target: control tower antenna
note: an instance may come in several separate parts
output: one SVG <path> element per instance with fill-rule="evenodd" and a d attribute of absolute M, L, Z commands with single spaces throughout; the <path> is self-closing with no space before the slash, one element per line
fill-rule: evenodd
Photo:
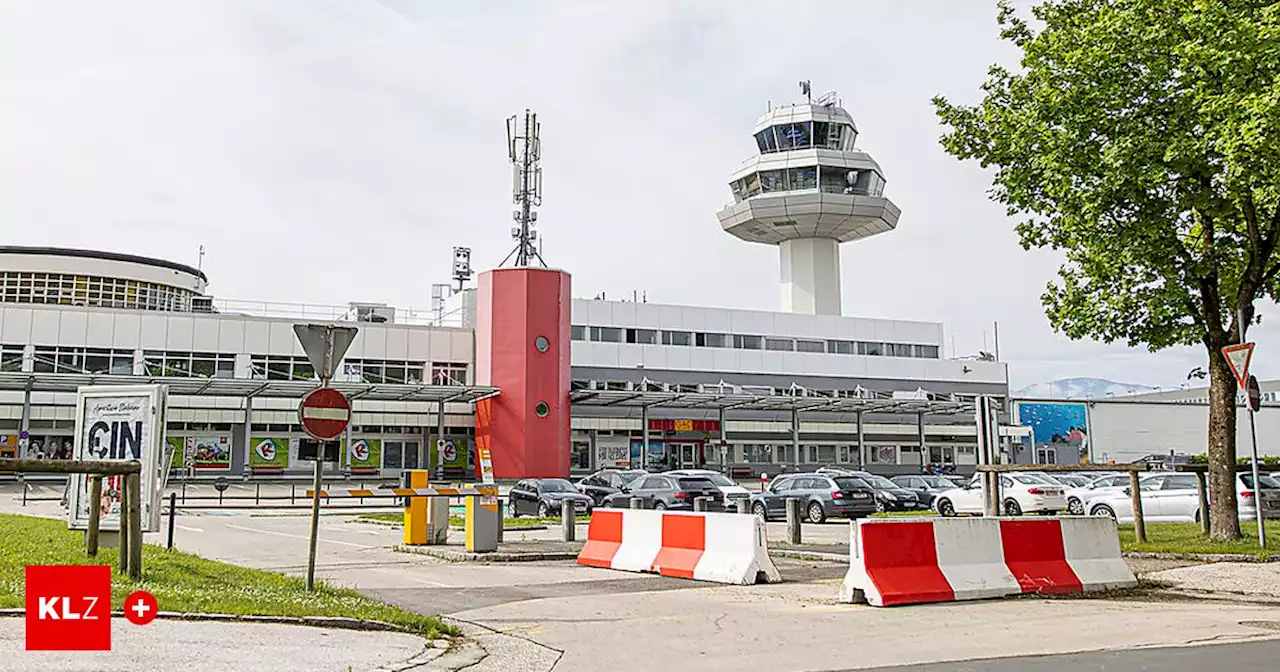
<path fill-rule="evenodd" d="M 542 258 L 537 244 L 538 238 L 536 230 L 537 212 L 533 209 L 542 205 L 542 188 L 540 126 L 536 114 L 526 108 L 522 123 L 516 114 L 507 119 L 507 131 L 509 158 L 513 165 L 513 201 L 518 208 L 512 213 L 516 226 L 512 227 L 511 234 L 518 246 L 502 261 L 503 267 L 514 255 L 516 267 L 528 266 L 535 260 L 545 268 L 546 264 Z"/>

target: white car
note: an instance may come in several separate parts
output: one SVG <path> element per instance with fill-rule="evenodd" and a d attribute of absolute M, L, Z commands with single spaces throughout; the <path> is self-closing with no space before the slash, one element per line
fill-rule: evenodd
<path fill-rule="evenodd" d="M 1066 492 L 1067 506 L 1068 511 L 1074 515 L 1084 515 L 1092 501 L 1101 496 L 1123 491 L 1130 483 L 1130 477 L 1126 474 L 1119 475 L 1108 475 L 1095 479 L 1082 487 L 1068 489 Z"/>
<path fill-rule="evenodd" d="M 750 497 L 750 492 L 745 488 L 723 474 L 717 471 L 698 469 L 684 469 L 668 472 L 669 474 L 679 476 L 694 476 L 706 478 L 712 482 L 722 494 L 726 507 L 731 507 L 738 499 L 746 499 Z"/>
<path fill-rule="evenodd" d="M 1035 477 L 1014 472 L 1000 475 L 1002 510 L 1006 516 L 1016 516 L 1029 513 L 1047 514 L 1064 510 L 1067 506 L 1063 487 L 1059 485 L 1050 485 Z M 936 496 L 933 503 L 933 509 L 942 516 L 953 516 L 959 514 L 981 515 L 983 511 L 983 491 L 979 477 L 975 476 L 966 487 L 943 491 Z"/>
<path fill-rule="evenodd" d="M 1144 520 L 1148 522 L 1199 522 L 1199 499 L 1195 475 L 1188 473 L 1145 474 L 1140 480 L 1140 487 Z M 1118 492 L 1108 493 L 1093 500 L 1088 506 L 1088 515 L 1104 515 L 1114 518 L 1120 523 L 1133 523 L 1133 511 L 1131 494 L 1123 489 Z M 1252 489 L 1252 474 L 1237 474 L 1236 484 L 1239 519 L 1246 521 L 1255 519 L 1259 491 Z M 1280 519 L 1280 483 L 1268 476 L 1261 476 L 1263 509 L 1264 518 Z"/>

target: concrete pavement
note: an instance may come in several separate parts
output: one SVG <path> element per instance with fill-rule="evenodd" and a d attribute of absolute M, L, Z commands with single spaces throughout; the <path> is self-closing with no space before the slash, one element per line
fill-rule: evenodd
<path fill-rule="evenodd" d="M 24 650 L 24 627 L 22 618 L 0 618 L 0 669 L 10 672 L 135 672 L 139 670 L 205 670 L 223 672 L 367 672 L 407 669 L 411 665 L 425 664 L 443 653 L 419 637 L 394 633 L 336 630 L 287 625 L 191 622 L 157 620 L 145 626 L 134 626 L 122 618 L 113 619 L 112 648 L 111 652 L 29 652 Z"/>
<path fill-rule="evenodd" d="M 468 628 L 477 647 L 474 669 L 565 670 L 740 670 L 745 668 L 789 671 L 841 670 L 1143 647 L 1162 647 L 1280 635 L 1255 624 L 1280 620 L 1280 608 L 1271 605 L 1083 599 L 1022 599 L 882 609 L 836 603 L 838 584 L 846 567 L 842 562 L 779 560 L 786 584 L 753 586 L 724 586 L 580 567 L 570 562 L 499 564 L 453 564 L 388 550 L 402 539 L 401 530 L 328 515 L 321 520 L 318 576 L 416 611 L 447 614 Z M 307 517 L 222 511 L 178 516 L 177 548 L 239 564 L 298 575 L 305 570 Z M 806 538 L 836 544 L 847 539 L 847 525 L 806 526 Z M 557 530 L 513 534 L 522 538 L 555 537 Z M 771 539 L 782 526 L 770 523 Z"/>
<path fill-rule="evenodd" d="M 1095 652 L 1075 654 L 994 659 L 885 668 L 878 668 L 872 672 L 1074 672 L 1080 670 L 1104 670 L 1108 672 L 1200 672 L 1217 668 L 1225 668 L 1235 672 L 1274 672 L 1280 660 L 1280 645 L 1275 640 L 1216 645 Z"/>

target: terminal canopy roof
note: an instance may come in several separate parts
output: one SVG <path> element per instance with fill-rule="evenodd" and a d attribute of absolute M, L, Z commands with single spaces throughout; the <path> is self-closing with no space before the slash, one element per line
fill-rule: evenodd
<path fill-rule="evenodd" d="M 195 396 L 300 398 L 318 385 L 318 381 L 286 380 L 261 380 L 226 378 L 159 377 L 145 376 L 56 373 L 0 372 L 0 391 L 66 392 L 75 393 L 80 386 L 166 384 L 171 395 Z M 341 391 L 350 398 L 383 401 L 434 402 L 444 401 L 466 403 L 497 395 L 499 391 L 496 387 L 352 382 L 332 382 L 330 386 Z"/>

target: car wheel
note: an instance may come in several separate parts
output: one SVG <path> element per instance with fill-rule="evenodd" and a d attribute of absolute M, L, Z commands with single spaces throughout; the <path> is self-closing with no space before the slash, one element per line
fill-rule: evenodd
<path fill-rule="evenodd" d="M 654 507 L 654 510 L 662 511 L 668 508 L 664 502 L 657 502 Z"/>
<path fill-rule="evenodd" d="M 881 513 L 886 512 L 887 508 L 883 500 L 877 499 L 875 503 L 875 508 L 876 512 Z"/>
<path fill-rule="evenodd" d="M 1115 512 L 1109 505 L 1097 505 L 1092 510 L 1091 515 L 1098 516 L 1105 516 L 1114 520 L 1117 517 Z"/>
<path fill-rule="evenodd" d="M 937 504 L 937 509 L 940 515 L 946 517 L 952 517 L 956 515 L 956 512 L 953 503 L 948 499 L 943 498 Z"/>
<path fill-rule="evenodd" d="M 1006 516 L 1021 516 L 1023 512 L 1018 502 L 1013 499 L 1007 499 L 1004 506 Z"/>
<path fill-rule="evenodd" d="M 826 516 L 825 511 L 821 503 L 817 502 L 812 502 L 808 508 L 808 519 L 811 523 L 818 524 L 825 522 Z"/>
<path fill-rule="evenodd" d="M 551 517 L 550 507 L 547 502 L 540 502 L 538 508 L 538 516 L 541 518 L 547 518 Z"/>
<path fill-rule="evenodd" d="M 760 502 L 755 502 L 752 507 L 752 513 L 763 520 L 768 520 L 766 504 Z"/>
<path fill-rule="evenodd" d="M 1077 498 L 1072 497 L 1068 499 L 1068 512 L 1074 515 L 1084 515 L 1084 510 L 1082 502 Z"/>

